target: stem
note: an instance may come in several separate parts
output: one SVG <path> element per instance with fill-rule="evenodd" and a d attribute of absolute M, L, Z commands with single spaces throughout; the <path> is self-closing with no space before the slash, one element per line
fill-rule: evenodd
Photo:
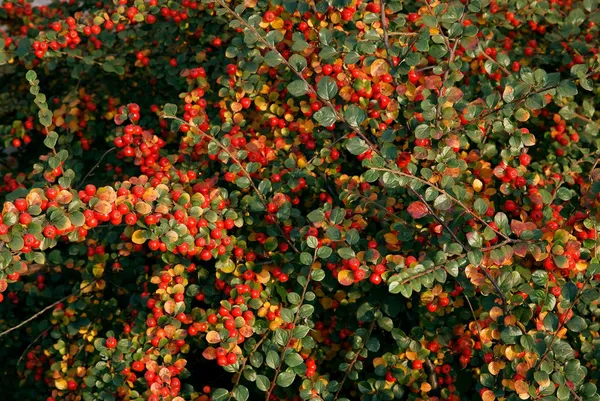
<path fill-rule="evenodd" d="M 437 215 L 421 194 L 409 187 L 410 190 L 419 198 L 421 202 L 425 204 L 430 213 L 444 228 L 458 244 L 462 247 L 465 252 L 469 252 L 471 248 L 457 237 L 457 235 L 453 232 L 445 221 Z M 502 307 L 506 312 L 506 298 L 504 294 L 496 281 L 489 272 L 481 263 L 478 267 L 480 268 L 485 276 L 491 283 L 495 291 L 502 301 Z"/>
<path fill-rule="evenodd" d="M 356 352 L 354 357 L 345 372 L 344 376 L 339 385 L 339 388 L 334 397 L 333 401 L 337 400 L 343 388 L 343 386 L 347 378 L 353 367 L 357 361 L 362 351 L 365 347 L 367 342 L 371 335 L 374 329 L 377 320 L 374 318 L 371 324 L 368 332 L 359 350 Z"/>
<path fill-rule="evenodd" d="M 70 297 L 75 295 L 79 293 L 88 287 L 95 283 L 95 280 L 85 286 L 70 294 L 47 306 L 43 309 L 24 321 L 15 326 L 10 328 L 4 332 L 0 333 L 0 338 L 21 327 L 34 320 L 43 314 L 47 311 L 53 308 L 57 305 L 63 302 Z"/>
<path fill-rule="evenodd" d="M 91 168 L 81 181 L 78 187 L 79 190 L 83 184 L 88 177 L 99 165 L 102 161 L 108 154 L 116 149 L 116 147 L 111 147 L 113 148 L 108 149 L 101 157 L 99 161 Z"/>
<path fill-rule="evenodd" d="M 388 168 L 379 168 L 373 167 L 372 170 L 386 172 L 418 181 L 432 188 L 448 197 L 467 211 L 476 219 L 494 231 L 498 235 L 507 240 L 512 242 L 513 240 L 503 233 L 497 230 L 492 227 L 486 222 L 477 214 L 461 201 L 450 194 L 446 191 L 440 188 L 426 180 L 407 173 L 401 171 Z"/>
<path fill-rule="evenodd" d="M 229 150 L 229 149 L 212 136 L 203 131 L 192 122 L 187 122 L 177 117 L 163 116 L 163 118 L 171 118 L 179 121 L 184 124 L 189 125 L 192 130 L 196 130 L 203 138 L 206 138 L 213 142 L 222 150 L 227 153 L 230 159 L 239 166 L 243 174 L 249 181 L 250 185 L 255 192 L 256 193 L 268 214 L 272 216 L 277 223 L 277 227 L 285 240 L 298 255 L 300 252 L 292 242 L 288 239 L 280 225 L 278 218 L 267 211 L 267 202 L 264 196 L 256 186 L 251 176 L 242 164 Z"/>
<path fill-rule="evenodd" d="M 276 385 L 276 380 L 281 370 L 281 368 L 284 362 L 284 353 L 288 348 L 293 338 L 291 331 L 290 336 L 282 350 L 280 354 L 279 363 L 275 371 L 275 374 L 272 380 L 269 388 L 265 397 L 265 401 L 269 401 L 272 393 Z M 305 285 L 303 287 L 303 291 L 292 323 L 292 327 L 295 327 L 298 320 L 299 315 L 301 307 L 303 304 L 309 285 L 311 281 L 312 269 L 312 265 L 316 260 L 318 247 L 313 253 L 313 257 L 308 276 L 307 276 Z"/>
<path fill-rule="evenodd" d="M 268 336 L 269 332 L 267 331 L 257 343 L 247 357 L 244 358 L 241 366 L 238 372 L 238 375 L 235 382 L 232 390 L 227 400 L 228 401 L 232 400 L 233 394 L 233 390 L 238 386 L 242 376 L 242 374 L 250 357 L 255 353 Z"/>
<path fill-rule="evenodd" d="M 383 32 L 384 45 L 386 50 L 386 56 L 390 69 L 394 67 L 392 58 L 391 58 L 389 38 L 387 27 L 387 23 L 385 13 L 385 0 L 380 0 L 380 16 L 381 24 Z"/>

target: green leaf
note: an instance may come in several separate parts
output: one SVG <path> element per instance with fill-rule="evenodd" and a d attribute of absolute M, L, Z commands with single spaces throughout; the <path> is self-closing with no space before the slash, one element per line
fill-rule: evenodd
<path fill-rule="evenodd" d="M 163 109 L 164 111 L 165 116 L 169 117 L 173 117 L 176 115 L 177 111 L 177 106 L 173 104 L 168 103 L 166 104 L 165 104 Z"/>
<path fill-rule="evenodd" d="M 265 392 L 269 389 L 270 383 L 269 379 L 266 376 L 262 375 L 258 375 L 256 378 L 256 385 L 258 389 Z"/>
<path fill-rule="evenodd" d="M 290 367 L 294 367 L 299 365 L 303 363 L 303 359 L 298 353 L 294 352 L 287 354 L 284 359 L 285 363 Z"/>
<path fill-rule="evenodd" d="M 309 92 L 308 87 L 308 86 L 305 81 L 301 80 L 295 80 L 290 83 L 289 83 L 287 87 L 288 91 L 291 95 L 295 97 L 299 97 L 304 95 Z"/>
<path fill-rule="evenodd" d="M 51 149 L 55 146 L 58 139 L 58 134 L 54 131 L 50 131 L 44 140 L 44 145 L 49 148 Z"/>
<path fill-rule="evenodd" d="M 247 401 L 249 397 L 249 389 L 242 385 L 238 385 L 233 391 L 233 396 L 236 400 L 241 401 Z M 213 398 L 214 400 L 214 395 Z"/>
<path fill-rule="evenodd" d="M 346 141 L 345 146 L 348 151 L 354 155 L 359 155 L 363 153 L 369 149 L 368 145 L 367 144 L 364 140 L 356 136 L 351 138 Z"/>
<path fill-rule="evenodd" d="M 326 76 L 321 78 L 317 85 L 317 94 L 322 98 L 326 100 L 331 100 L 337 95 L 338 89 L 336 82 L 330 77 Z"/>
<path fill-rule="evenodd" d="M 313 116 L 318 123 L 323 126 L 328 127 L 334 124 L 337 120 L 335 113 L 333 109 L 329 107 L 323 107 L 315 113 Z"/>
<path fill-rule="evenodd" d="M 480 215 L 484 215 L 486 212 L 488 208 L 488 205 L 485 200 L 479 198 L 475 200 L 474 205 L 474 210 Z"/>
<path fill-rule="evenodd" d="M 269 350 L 266 356 L 266 365 L 273 369 L 276 369 L 278 364 L 280 360 L 279 356 L 277 352 L 271 350 L 270 352 Z"/>
<path fill-rule="evenodd" d="M 314 223 L 322 222 L 324 219 L 324 214 L 321 210 L 317 209 L 312 211 L 307 215 L 308 220 Z"/>
<path fill-rule="evenodd" d="M 26 77 L 27 81 L 31 82 L 37 79 L 37 75 L 35 71 L 34 70 L 30 70 L 26 73 Z"/>
<path fill-rule="evenodd" d="M 271 67 L 274 67 L 280 64 L 283 60 L 279 54 L 278 52 L 273 51 L 269 51 L 265 56 L 264 61 L 265 59 L 265 63 Z"/>
<path fill-rule="evenodd" d="M 41 124 L 46 127 L 49 127 L 52 123 L 53 113 L 48 109 L 43 109 L 38 112 L 38 116 Z"/>
<path fill-rule="evenodd" d="M 576 85 L 571 81 L 569 80 L 564 80 L 562 81 L 561 81 L 557 89 L 557 94 L 562 97 L 575 96 L 578 92 Z"/>
<path fill-rule="evenodd" d="M 283 371 L 285 372 L 281 372 L 277 378 L 276 383 L 279 386 L 284 388 L 288 387 L 292 384 L 294 380 L 296 375 L 294 372 L 290 371 Z"/>
<path fill-rule="evenodd" d="M 213 392 L 211 396 L 213 401 L 225 401 L 229 395 L 229 391 L 220 387 Z"/>
<path fill-rule="evenodd" d="M 355 105 L 351 105 L 346 108 L 344 114 L 344 118 L 349 125 L 353 127 L 358 127 L 366 120 L 366 115 L 365 111 L 361 108 Z"/>
<path fill-rule="evenodd" d="M 441 210 L 444 211 L 449 209 L 452 205 L 451 199 L 447 196 L 447 195 L 443 194 L 436 198 L 434 202 L 434 206 L 437 210 Z"/>
<path fill-rule="evenodd" d="M 294 54 L 288 60 L 291 65 L 299 72 L 300 72 L 306 68 L 307 64 L 306 58 L 298 54 Z"/>

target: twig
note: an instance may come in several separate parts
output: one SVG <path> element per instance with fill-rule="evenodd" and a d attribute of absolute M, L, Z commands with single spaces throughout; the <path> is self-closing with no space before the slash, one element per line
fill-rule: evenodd
<path fill-rule="evenodd" d="M 442 218 L 437 215 L 437 214 L 424 198 L 423 196 L 409 186 L 408 188 L 414 193 L 427 208 L 432 216 L 438 221 L 451 236 L 461 247 L 465 252 L 469 252 L 471 250 L 470 246 L 462 241 L 458 237 L 454 232 Z M 478 266 L 486 277 L 491 283 L 495 290 L 495 291 L 502 301 L 502 309 L 506 312 L 506 298 L 503 292 L 496 281 L 482 264 Z"/>
<path fill-rule="evenodd" d="M 374 318 L 371 324 L 368 332 L 364 339 L 360 348 L 356 352 L 354 357 L 345 372 L 345 374 L 339 385 L 339 388 L 334 397 L 333 401 L 337 400 L 343 388 L 343 386 L 348 376 L 358 359 L 360 355 L 372 333 L 374 329 L 377 319 Z"/>
<path fill-rule="evenodd" d="M 82 185 L 83 185 L 85 181 L 92 172 L 97 168 L 104 158 L 106 156 L 111 152 L 117 148 L 115 147 L 111 147 L 113 148 L 108 149 L 101 157 L 99 161 L 94 165 L 84 177 L 80 183 L 78 187 L 79 190 Z"/>
<path fill-rule="evenodd" d="M 43 314 L 47 311 L 53 308 L 57 305 L 63 302 L 70 297 L 75 295 L 79 293 L 88 287 L 95 283 L 95 280 L 87 285 L 53 303 L 47 306 L 43 309 L 24 321 L 13 327 L 1 333 L 0 334 L 0 338 L 15 330 L 16 330 L 30 322 L 34 320 Z"/>
<path fill-rule="evenodd" d="M 311 266 L 309 266 L 309 272 L 306 279 L 306 283 L 304 285 L 302 294 L 300 298 L 300 302 L 298 303 L 296 312 L 292 323 L 292 327 L 295 327 L 296 323 L 297 323 L 301 308 L 303 304 L 309 285 L 311 281 L 312 269 L 312 265 L 315 261 L 317 256 L 317 247 L 313 254 Z M 282 366 L 284 362 L 284 353 L 288 348 L 293 338 L 291 331 L 290 335 L 280 355 L 280 360 L 269 388 L 265 397 L 265 401 L 269 401 L 272 393 L 276 385 L 276 381 L 279 374 Z"/>
<path fill-rule="evenodd" d="M 388 37 L 387 23 L 385 13 L 385 0 L 380 0 L 380 14 L 381 24 L 383 32 L 384 45 L 386 50 L 386 57 L 391 70 L 394 66 L 391 55 L 390 50 L 389 35 Z"/>
<path fill-rule="evenodd" d="M 45 334 L 52 328 L 52 326 L 48 328 L 40 333 L 26 348 L 21 355 L 17 362 L 17 366 L 18 366 L 29 349 Z"/>
<path fill-rule="evenodd" d="M 249 356 L 244 357 L 243 360 L 242 364 L 238 372 L 238 375 L 228 398 L 227 401 L 229 401 L 232 399 L 235 388 L 238 386 L 242 376 L 242 374 L 245 368 L 248 361 L 251 357 L 258 349 L 260 346 L 265 340 L 268 336 L 269 332 L 268 330 L 257 343 L 252 350 L 248 355 Z"/>
<path fill-rule="evenodd" d="M 387 168 L 383 168 L 373 167 L 372 170 L 386 172 L 418 181 L 424 184 L 445 195 L 451 199 L 465 210 L 469 212 L 473 217 L 491 229 L 497 234 L 506 240 L 513 241 L 506 235 L 500 231 L 492 227 L 481 217 L 477 214 L 461 201 L 450 194 L 446 191 L 433 184 L 426 180 L 404 172 L 398 170 Z"/>
<path fill-rule="evenodd" d="M 242 172 L 249 181 L 249 184 L 256 193 L 268 214 L 272 216 L 277 223 L 278 221 L 277 217 L 268 212 L 267 207 L 267 202 L 264 196 L 256 186 L 251 176 L 242 164 L 229 150 L 229 149 L 212 136 L 206 133 L 193 123 L 189 123 L 177 117 L 167 116 L 163 116 L 163 118 L 169 118 L 177 120 L 184 124 L 188 124 L 193 130 L 197 130 L 202 137 L 209 139 L 209 141 L 213 142 L 222 150 L 227 153 L 233 162 L 239 166 Z M 280 225 L 281 224 L 277 224 L 280 233 L 285 240 L 297 254 L 301 253 L 293 243 L 288 239 Z"/>

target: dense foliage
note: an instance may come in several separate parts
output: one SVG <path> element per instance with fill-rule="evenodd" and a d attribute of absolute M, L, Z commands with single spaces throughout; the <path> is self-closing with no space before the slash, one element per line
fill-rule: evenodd
<path fill-rule="evenodd" d="M 0 12 L 0 140 L 4 148 L 0 156 L 2 210 L 0 220 L 0 380 L 3 400 L 245 401 L 250 400 L 477 400 L 600 401 L 596 383 L 600 376 L 600 270 L 598 234 L 600 213 L 599 115 L 595 108 L 600 97 L 600 10 L 598 0 L 464 0 L 460 1 L 268 0 L 73 0 L 37 7 L 22 1 L 3 1 Z"/>

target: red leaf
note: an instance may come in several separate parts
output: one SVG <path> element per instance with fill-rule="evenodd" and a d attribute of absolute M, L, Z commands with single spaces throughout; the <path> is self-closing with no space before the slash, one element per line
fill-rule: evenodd
<path fill-rule="evenodd" d="M 422 202 L 418 201 L 415 201 L 409 205 L 407 209 L 409 213 L 413 218 L 418 219 L 423 217 L 427 215 L 428 213 L 428 209 L 426 205 Z"/>

